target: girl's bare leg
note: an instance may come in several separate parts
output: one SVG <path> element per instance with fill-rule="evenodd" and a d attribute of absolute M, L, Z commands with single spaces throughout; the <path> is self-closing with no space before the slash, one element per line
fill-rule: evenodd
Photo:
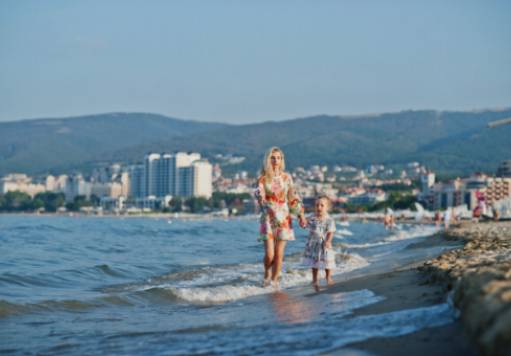
<path fill-rule="evenodd" d="M 312 268 L 312 275 L 313 279 L 312 282 L 313 286 L 316 291 L 319 291 L 318 273 L 318 269 L 316 268 Z"/>
<path fill-rule="evenodd" d="M 325 269 L 326 280 L 328 285 L 332 285 L 333 284 L 333 280 L 331 276 L 331 270 L 329 269 Z"/>
<path fill-rule="evenodd" d="M 274 239 L 272 239 L 264 241 L 265 250 L 264 263 L 265 272 L 264 270 L 264 286 L 269 285 L 272 275 L 272 267 L 274 260 L 274 250 L 275 244 Z"/>
<path fill-rule="evenodd" d="M 280 276 L 283 261 L 285 248 L 287 241 L 281 240 L 276 240 L 275 245 L 272 274 L 272 281 L 273 283 L 277 283 Z"/>

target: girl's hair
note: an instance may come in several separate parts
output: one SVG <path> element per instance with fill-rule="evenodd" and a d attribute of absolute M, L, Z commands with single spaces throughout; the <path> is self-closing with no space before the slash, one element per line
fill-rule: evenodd
<path fill-rule="evenodd" d="M 315 198 L 315 202 L 319 201 L 320 200 L 325 200 L 327 203 L 327 210 L 329 210 L 331 208 L 332 204 L 332 202 L 330 198 L 326 195 L 320 195 Z"/>
<path fill-rule="evenodd" d="M 281 163 L 280 168 L 282 172 L 285 171 L 285 157 L 283 151 L 279 148 L 275 146 L 273 146 L 266 152 L 261 170 L 261 176 L 263 176 L 268 179 L 271 179 L 273 176 L 273 170 L 271 164 L 271 155 L 275 152 L 279 152 L 281 156 Z"/>

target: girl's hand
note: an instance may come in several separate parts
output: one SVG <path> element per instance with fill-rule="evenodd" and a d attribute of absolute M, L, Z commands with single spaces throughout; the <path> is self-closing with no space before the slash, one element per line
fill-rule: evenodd
<path fill-rule="evenodd" d="M 332 249 L 332 244 L 330 240 L 326 240 L 328 241 L 325 241 L 325 248 L 328 249 Z"/>

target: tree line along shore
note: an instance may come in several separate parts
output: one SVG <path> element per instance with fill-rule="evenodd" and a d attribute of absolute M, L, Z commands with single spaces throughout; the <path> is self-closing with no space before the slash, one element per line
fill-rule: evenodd
<path fill-rule="evenodd" d="M 88 198 L 82 195 L 75 196 L 72 201 L 68 201 L 63 193 L 45 192 L 31 196 L 25 192 L 11 191 L 0 195 L 0 213 L 32 213 L 81 212 L 79 211 L 89 212 L 93 209 L 101 206 L 100 198 L 94 195 Z M 168 207 L 155 210 L 151 213 L 155 214 L 168 213 L 184 213 L 200 214 L 226 210 L 229 215 L 241 215 L 257 213 L 257 208 L 254 198 L 248 193 L 236 193 L 214 192 L 211 198 L 195 197 L 186 198 L 176 197 L 171 200 Z M 391 208 L 395 210 L 414 209 L 417 198 L 407 192 L 391 192 L 387 200 L 373 204 L 358 205 L 350 204 L 333 204 L 331 213 L 352 214 L 362 214 L 367 212 L 372 213 L 382 211 L 386 208 Z M 313 198 L 304 198 L 304 204 L 307 211 L 311 210 L 313 206 Z"/>

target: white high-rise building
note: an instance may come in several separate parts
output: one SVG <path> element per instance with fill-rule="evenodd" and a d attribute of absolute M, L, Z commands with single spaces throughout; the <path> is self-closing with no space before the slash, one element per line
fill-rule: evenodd
<path fill-rule="evenodd" d="M 420 176 L 421 187 L 421 191 L 424 193 L 428 193 L 430 189 L 434 186 L 435 182 L 435 174 L 429 171 L 425 174 Z"/>
<path fill-rule="evenodd" d="M 144 196 L 158 196 L 158 188 L 159 179 L 161 179 L 159 172 L 160 161 L 161 157 L 160 154 L 152 153 L 145 156 L 144 161 L 144 185 L 142 191 Z"/>
<path fill-rule="evenodd" d="M 196 196 L 211 197 L 212 193 L 212 167 L 210 163 L 205 160 L 201 160 L 201 155 L 197 153 L 187 153 L 179 152 L 175 154 L 163 154 L 151 153 L 144 156 L 144 165 L 132 167 L 130 171 L 130 196 L 137 198 L 145 198 L 151 196 L 162 198 L 166 196 L 178 196 L 187 197 Z"/>
<path fill-rule="evenodd" d="M 212 196 L 212 165 L 208 161 L 204 160 L 197 160 L 192 164 L 193 170 L 193 196 L 199 196 L 209 198 Z"/>
<path fill-rule="evenodd" d="M 127 172 L 122 172 L 120 176 L 121 190 L 121 196 L 126 197 L 124 198 L 128 197 L 130 190 L 130 186 L 129 173 Z"/>

